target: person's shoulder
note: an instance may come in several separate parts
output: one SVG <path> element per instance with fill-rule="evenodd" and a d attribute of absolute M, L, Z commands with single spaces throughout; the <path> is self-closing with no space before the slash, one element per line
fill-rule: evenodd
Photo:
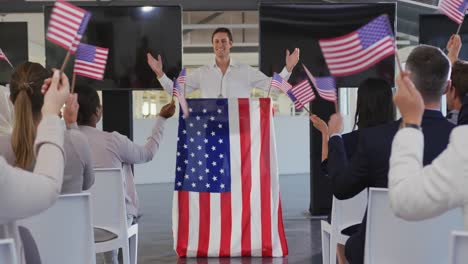
<path fill-rule="evenodd" d="M 367 138 L 370 136 L 375 135 L 379 135 L 384 136 L 388 134 L 389 135 L 394 135 L 398 130 L 398 129 L 400 122 L 398 121 L 393 121 L 388 123 L 375 126 L 361 129 L 359 129 L 359 134 L 358 134 L 360 138 Z"/>
<path fill-rule="evenodd" d="M 83 141 L 84 140 L 88 141 L 87 140 L 86 136 L 79 130 L 77 129 L 67 129 L 65 132 L 64 136 L 67 138 L 75 140 Z"/>
<path fill-rule="evenodd" d="M 451 134 L 452 139 L 460 140 L 460 142 L 461 142 L 468 147 L 468 125 L 462 125 L 453 129 L 453 130 Z"/>
<path fill-rule="evenodd" d="M 213 65 L 209 64 L 205 64 L 207 65 L 203 65 L 197 68 L 193 71 L 192 72 L 192 73 L 198 71 L 206 71 L 212 69 L 213 69 Z"/>
<path fill-rule="evenodd" d="M 85 149 L 90 148 L 90 145 L 87 137 L 80 131 L 76 129 L 69 129 L 65 131 L 64 138 L 64 142 L 66 150 L 69 146 L 73 146 L 74 149 L 79 153 L 83 152 Z"/>

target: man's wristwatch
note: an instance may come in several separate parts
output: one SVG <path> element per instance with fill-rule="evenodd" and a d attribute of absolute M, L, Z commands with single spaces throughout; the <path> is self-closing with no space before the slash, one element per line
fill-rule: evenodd
<path fill-rule="evenodd" d="M 410 123 L 404 123 L 403 121 L 402 126 L 402 128 L 412 128 L 422 131 L 422 130 L 421 126 L 416 124 Z"/>

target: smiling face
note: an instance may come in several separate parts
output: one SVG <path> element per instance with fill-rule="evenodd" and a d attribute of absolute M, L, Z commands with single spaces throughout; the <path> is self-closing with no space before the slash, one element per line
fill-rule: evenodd
<path fill-rule="evenodd" d="M 228 34 L 224 32 L 219 32 L 215 34 L 214 33 L 212 40 L 213 50 L 217 58 L 222 58 L 229 57 L 231 46 L 232 48 L 232 41 L 230 41 Z"/>

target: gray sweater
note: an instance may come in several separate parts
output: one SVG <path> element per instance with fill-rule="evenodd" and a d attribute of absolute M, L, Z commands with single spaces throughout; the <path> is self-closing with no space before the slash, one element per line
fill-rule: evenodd
<path fill-rule="evenodd" d="M 83 190 L 89 189 L 94 183 L 94 176 L 93 165 L 90 147 L 87 138 L 82 133 L 77 130 L 71 129 L 73 130 L 66 130 L 64 134 L 64 140 L 65 166 L 61 194 L 79 193 Z M 11 144 L 11 135 L 0 136 L 0 155 L 4 156 L 6 160 L 10 165 L 14 166 L 15 162 L 15 156 Z"/>

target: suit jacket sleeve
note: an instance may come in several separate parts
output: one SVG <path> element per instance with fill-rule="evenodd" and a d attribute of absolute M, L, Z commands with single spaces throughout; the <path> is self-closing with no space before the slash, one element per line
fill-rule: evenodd
<path fill-rule="evenodd" d="M 468 187 L 468 152 L 465 151 L 468 147 L 468 126 L 457 127 L 452 133 L 449 144 L 446 150 L 439 155 L 431 164 L 423 168 L 422 161 L 424 145 L 423 134 L 419 131 L 409 128 L 400 130 L 397 134 L 392 145 L 392 153 L 390 161 L 389 180 L 389 194 L 391 205 L 396 215 L 407 220 L 421 220 L 433 217 L 439 215 L 452 208 L 461 206 L 468 203 L 468 195 L 466 191 Z"/>
<path fill-rule="evenodd" d="M 348 199 L 358 194 L 368 186 L 367 181 L 367 177 L 368 171 L 366 153 L 363 142 L 359 143 L 356 151 L 350 161 L 348 161 L 345 148 L 341 137 L 335 136 L 330 138 L 329 143 L 328 166 L 328 170 L 331 180 L 333 193 L 336 198 L 341 199 Z"/>

